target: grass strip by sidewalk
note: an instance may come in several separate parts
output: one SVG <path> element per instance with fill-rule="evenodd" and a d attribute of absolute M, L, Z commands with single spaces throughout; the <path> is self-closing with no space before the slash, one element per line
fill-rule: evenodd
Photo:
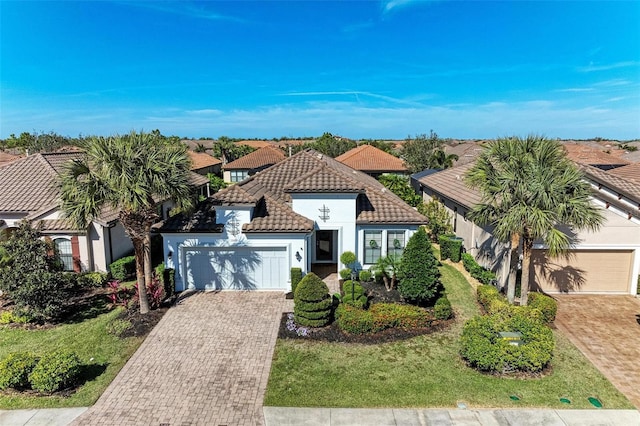
<path fill-rule="evenodd" d="M 603 403 L 605 408 L 629 409 L 633 407 L 572 344 L 559 333 L 555 332 L 556 344 L 551 373 L 542 378 L 532 379 L 501 378 L 482 374 L 466 366 L 458 354 L 458 340 L 464 321 L 479 312 L 475 299 L 475 293 L 461 273 L 451 266 L 446 264 L 441 267 L 442 279 L 457 316 L 456 323 L 448 330 L 403 341 L 376 345 L 350 344 L 278 339 L 264 404 L 268 406 L 317 407 L 455 407 L 461 400 L 471 407 L 502 407 L 593 408 L 586 398 L 596 395 Z M 562 404 L 560 397 L 572 400 L 571 405 Z M 510 400 L 510 395 L 519 395 L 519 401 Z"/>

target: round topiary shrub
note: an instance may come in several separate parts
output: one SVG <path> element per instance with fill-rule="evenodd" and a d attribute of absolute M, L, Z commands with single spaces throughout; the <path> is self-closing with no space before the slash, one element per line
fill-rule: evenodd
<path fill-rule="evenodd" d="M 434 306 L 434 314 L 436 319 L 441 320 L 446 320 L 452 317 L 453 312 L 452 307 L 450 302 L 446 296 L 441 296 L 436 302 Z"/>
<path fill-rule="evenodd" d="M 0 390 L 11 388 L 19 390 L 29 388 L 29 375 L 35 367 L 37 365 L 38 359 L 33 353 L 23 352 L 15 352 L 9 354 L 0 361 Z"/>
<path fill-rule="evenodd" d="M 359 277 L 358 277 L 361 282 L 368 282 L 371 280 L 372 276 L 372 275 L 371 271 L 365 270 L 361 270 L 359 273 Z"/>
<path fill-rule="evenodd" d="M 532 308 L 537 309 L 541 312 L 544 320 L 547 324 L 552 323 L 555 319 L 557 312 L 557 302 L 551 297 L 541 293 L 535 292 L 530 292 L 528 296 L 528 306 Z"/>
<path fill-rule="evenodd" d="M 348 268 L 345 268 L 339 271 L 340 279 L 347 280 L 351 278 L 352 270 Z"/>
<path fill-rule="evenodd" d="M 332 301 L 327 285 L 318 276 L 313 273 L 309 273 L 299 282 L 294 295 L 294 319 L 296 323 L 303 326 L 316 327 L 321 327 L 331 323 Z"/>
<path fill-rule="evenodd" d="M 59 350 L 44 354 L 29 376 L 29 380 L 33 389 L 37 390 L 43 393 L 51 393 L 73 385 L 78 379 L 81 369 L 81 362 L 77 355 L 73 352 L 66 350 Z"/>
<path fill-rule="evenodd" d="M 551 329 L 540 321 L 540 315 L 534 314 L 535 310 L 527 309 L 520 309 L 516 307 L 508 313 L 504 311 L 497 315 L 476 316 L 465 323 L 460 341 L 461 345 L 461 356 L 473 367 L 481 371 L 500 373 L 510 373 L 515 371 L 530 372 L 540 372 L 551 360 L 554 347 L 554 339 Z M 500 336 L 499 332 L 520 332 L 522 336 L 520 345 L 515 345 Z"/>

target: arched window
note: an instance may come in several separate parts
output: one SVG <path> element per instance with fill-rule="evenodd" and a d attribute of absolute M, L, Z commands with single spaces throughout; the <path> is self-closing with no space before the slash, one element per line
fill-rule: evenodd
<path fill-rule="evenodd" d="M 62 262 L 64 266 L 65 271 L 74 271 L 72 248 L 71 241 L 65 238 L 55 238 L 54 241 L 59 257 Z"/>

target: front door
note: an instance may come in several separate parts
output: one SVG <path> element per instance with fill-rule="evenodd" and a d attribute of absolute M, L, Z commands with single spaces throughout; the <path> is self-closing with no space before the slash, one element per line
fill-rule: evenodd
<path fill-rule="evenodd" d="M 330 230 L 317 230 L 316 233 L 316 261 L 323 262 L 330 262 L 334 261 L 333 244 L 333 239 L 334 231 Z"/>

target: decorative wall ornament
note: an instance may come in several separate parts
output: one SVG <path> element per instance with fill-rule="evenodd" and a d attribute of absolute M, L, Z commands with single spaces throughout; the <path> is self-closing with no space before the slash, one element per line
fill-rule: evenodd
<path fill-rule="evenodd" d="M 330 209 L 323 204 L 322 208 L 318 209 L 321 213 L 319 216 L 320 219 L 325 222 L 329 219 L 330 219 L 329 215 Z"/>
<path fill-rule="evenodd" d="M 227 223 L 226 225 L 227 231 L 230 235 L 237 236 L 240 232 L 240 224 L 236 217 L 232 217 Z"/>

